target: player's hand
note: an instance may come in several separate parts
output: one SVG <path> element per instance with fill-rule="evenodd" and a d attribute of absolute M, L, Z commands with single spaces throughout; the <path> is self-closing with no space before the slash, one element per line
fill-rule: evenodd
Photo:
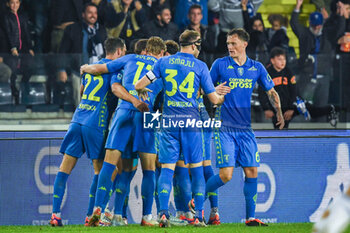
<path fill-rule="evenodd" d="M 282 115 L 282 112 L 278 112 L 280 113 L 277 113 L 277 121 L 276 126 L 279 126 L 280 131 L 282 129 L 283 129 L 285 124 L 284 119 Z"/>
<path fill-rule="evenodd" d="M 85 69 L 88 65 L 89 64 L 85 64 L 81 66 L 80 69 L 80 75 L 83 75 L 85 73 Z"/>
<path fill-rule="evenodd" d="M 143 89 L 139 91 L 138 90 L 138 94 L 139 98 L 143 100 L 144 101 L 146 101 L 148 98 L 148 92 L 152 92 L 153 91 L 147 88 L 145 88 Z"/>
<path fill-rule="evenodd" d="M 264 110 L 265 118 L 268 119 L 269 119 L 273 117 L 274 116 L 274 112 L 270 110 L 266 110 L 265 112 Z"/>
<path fill-rule="evenodd" d="M 32 56 L 34 56 L 35 55 L 33 50 L 29 50 L 29 54 Z"/>
<path fill-rule="evenodd" d="M 217 94 L 222 95 L 227 95 L 225 94 L 230 93 L 231 89 L 229 86 L 225 86 L 226 82 L 227 83 L 226 81 L 222 83 L 215 87 Z"/>
<path fill-rule="evenodd" d="M 149 112 L 149 108 L 147 104 L 146 103 L 139 100 L 137 100 L 137 102 L 136 100 L 134 104 L 133 102 L 133 106 L 139 110 L 141 112 Z"/>
<path fill-rule="evenodd" d="M 294 110 L 287 110 L 284 114 L 284 120 L 289 121 L 291 120 L 294 113 Z"/>

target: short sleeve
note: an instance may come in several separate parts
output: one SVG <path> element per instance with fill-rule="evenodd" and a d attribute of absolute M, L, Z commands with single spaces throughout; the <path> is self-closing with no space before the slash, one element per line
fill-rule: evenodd
<path fill-rule="evenodd" d="M 213 92 L 215 92 L 215 88 L 213 84 L 212 79 L 210 75 L 209 71 L 206 65 L 204 63 L 202 67 L 201 78 L 201 87 L 203 90 L 205 94 L 209 94 Z"/>
<path fill-rule="evenodd" d="M 111 86 L 115 83 L 117 83 L 122 84 L 123 74 L 123 72 L 118 72 L 120 73 L 115 74 L 112 76 L 110 84 Z"/>
<path fill-rule="evenodd" d="M 273 81 L 271 77 L 268 73 L 264 66 L 260 63 L 258 63 L 259 65 L 259 76 L 257 81 L 260 86 L 265 90 L 263 91 L 267 91 L 274 87 L 274 85 Z"/>
<path fill-rule="evenodd" d="M 218 85 L 219 77 L 219 70 L 218 68 L 219 64 L 218 59 L 214 61 L 210 70 L 210 74 L 212 81 L 212 82 L 214 85 Z"/>
<path fill-rule="evenodd" d="M 152 72 L 156 78 L 162 77 L 161 76 L 161 65 L 162 59 L 159 60 L 155 63 L 154 64 L 152 70 Z"/>
<path fill-rule="evenodd" d="M 109 73 L 113 73 L 118 71 L 122 69 L 130 58 L 130 55 L 125 55 L 127 56 L 124 56 L 115 60 L 111 61 L 107 63 L 106 62 L 107 68 Z"/>

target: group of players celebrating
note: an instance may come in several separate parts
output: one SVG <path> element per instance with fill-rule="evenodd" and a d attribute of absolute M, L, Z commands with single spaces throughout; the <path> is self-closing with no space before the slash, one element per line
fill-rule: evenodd
<path fill-rule="evenodd" d="M 217 190 L 232 178 L 234 167 L 241 166 L 245 172 L 244 193 L 246 204 L 246 226 L 268 226 L 254 216 L 257 197 L 257 177 L 260 158 L 255 137 L 251 128 L 250 99 L 256 81 L 265 90 L 276 111 L 277 123 L 282 130 L 284 124 L 279 97 L 274 88 L 274 83 L 262 64 L 247 57 L 245 50 L 249 41 L 249 34 L 242 29 L 232 29 L 227 35 L 227 45 L 229 56 L 217 59 L 213 64 L 210 71 L 205 63 L 197 59 L 201 46 L 200 33 L 186 29 L 179 37 L 180 51 L 170 56 L 166 53 L 173 44 L 169 44 L 168 49 L 164 41 L 158 37 L 139 41 L 136 45 L 137 54 L 125 55 L 125 45 L 121 39 L 106 39 L 105 44 L 106 58 L 95 64 L 82 66 L 81 102 L 75 112 L 71 123 L 62 143 L 60 151 L 64 156 L 54 184 L 53 211 L 50 222 L 51 226 L 62 226 L 60 209 L 67 179 L 78 159 L 85 152 L 92 161 L 95 173 L 90 190 L 89 206 L 86 219 L 86 226 L 118 226 L 126 224 L 124 213 L 129 193 L 130 183 L 135 173 L 138 158 L 140 158 L 143 174 L 141 190 L 143 204 L 141 226 L 165 226 L 190 224 L 201 227 L 209 224 L 220 225 Z M 185 118 L 197 121 L 210 119 L 203 104 L 203 94 L 216 107 L 215 120 L 221 122 L 220 127 L 207 128 L 185 127 L 161 127 L 157 130 L 143 129 L 143 112 L 155 112 L 155 108 L 160 108 L 164 119 L 171 116 L 171 121 L 181 121 Z M 213 137 L 216 150 L 216 162 L 221 171 L 215 175 L 211 166 L 210 144 Z M 169 200 L 173 182 L 177 212 L 176 217 L 169 215 Z M 110 196 L 110 192 L 116 190 L 116 196 L 113 216 L 108 212 L 106 206 Z M 207 224 L 204 220 L 203 204 L 207 198 L 211 201 L 211 212 Z M 155 221 L 152 216 L 152 208 L 154 196 L 156 200 L 158 215 Z M 108 135 L 109 119 L 116 108 L 115 112 Z M 116 109 L 117 96 L 120 100 Z M 159 117 L 158 111 L 152 116 Z"/>

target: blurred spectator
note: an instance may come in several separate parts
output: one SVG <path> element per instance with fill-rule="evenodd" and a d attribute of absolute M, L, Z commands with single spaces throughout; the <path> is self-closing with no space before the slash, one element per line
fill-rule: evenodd
<path fill-rule="evenodd" d="M 227 52 L 226 39 L 226 34 L 233 28 L 243 28 L 244 24 L 242 11 L 241 4 L 241 0 L 212 0 L 208 0 L 208 9 L 214 12 L 219 12 L 219 24 L 220 32 L 218 38 L 218 44 L 217 51 L 222 54 Z M 262 4 L 263 0 L 254 0 L 250 1 L 246 0 L 242 0 L 246 2 L 246 5 L 251 2 L 255 11 L 255 13 L 261 4 Z"/>
<path fill-rule="evenodd" d="M 51 0 L 50 24 L 52 24 L 51 41 L 51 51 L 55 53 L 59 52 L 59 47 L 66 27 L 76 22 L 81 21 L 82 17 L 82 14 L 84 3 L 89 0 Z"/>
<path fill-rule="evenodd" d="M 141 31 L 140 29 L 147 20 L 146 12 L 140 1 L 126 0 L 112 0 L 111 3 L 115 11 L 116 15 L 115 19 L 112 18 L 105 22 L 107 29 L 109 37 L 115 37 L 115 38 L 119 37 L 124 39 L 127 47 L 129 50 L 130 43 L 133 39 L 137 39 L 141 37 Z"/>
<path fill-rule="evenodd" d="M 268 20 L 272 27 L 273 28 L 267 28 L 266 30 L 269 42 L 269 46 L 268 49 L 270 52 L 272 48 L 276 47 L 280 47 L 288 51 L 289 43 L 289 39 L 286 32 L 287 20 L 286 18 L 279 14 L 271 14 L 268 16 Z"/>
<path fill-rule="evenodd" d="M 308 28 L 301 24 L 298 19 L 303 0 L 297 0 L 296 7 L 292 14 L 290 22 L 293 31 L 299 40 L 300 57 L 298 63 L 299 76 L 298 83 L 298 93 L 305 99 L 311 101 L 317 106 L 322 106 L 328 103 L 330 77 L 331 71 L 330 66 L 331 66 L 334 53 L 332 42 L 333 30 L 328 23 L 324 24 L 322 13 L 316 12 L 310 14 L 309 21 L 310 27 Z"/>
<path fill-rule="evenodd" d="M 203 17 L 202 13 L 202 9 L 200 5 L 195 4 L 190 7 L 190 8 L 188 12 L 188 18 L 190 22 L 188 26 L 184 29 L 192 30 L 196 31 L 200 33 L 202 42 L 201 45 L 201 50 L 199 55 L 198 58 L 199 59 L 207 63 L 208 67 L 212 63 L 214 59 L 213 54 L 215 51 L 215 33 L 211 33 L 208 31 L 208 27 L 200 23 Z"/>
<path fill-rule="evenodd" d="M 350 70 L 350 0 L 336 0 L 332 2 L 332 12 L 327 22 L 332 30 L 332 34 L 334 38 L 333 42 L 336 47 L 337 52 L 340 56 L 339 63 L 340 61 L 340 69 L 339 73 L 341 78 L 339 79 L 340 87 L 337 91 L 340 90 L 340 96 L 342 100 L 342 105 L 346 110 L 347 114 L 346 119 L 348 122 L 350 119 L 350 94 L 349 90 L 350 84 L 350 80 L 349 76 Z M 335 72 L 339 72 L 336 69 Z"/>
<path fill-rule="evenodd" d="M 37 53 L 43 53 L 44 49 L 44 40 L 46 39 L 44 33 L 45 29 L 47 29 L 47 26 L 49 14 L 49 1 L 45 0 L 31 0 L 34 18 L 34 33 L 35 31 L 34 38 L 34 51 Z"/>
<path fill-rule="evenodd" d="M 159 9 L 157 13 L 157 19 L 146 23 L 142 29 L 144 37 L 148 38 L 152 36 L 158 36 L 164 40 L 171 40 L 178 41 L 179 35 L 179 31 L 177 25 L 172 22 L 171 21 L 172 15 L 171 17 L 171 12 L 169 8 L 164 7 L 160 9 Z"/>
<path fill-rule="evenodd" d="M 171 12 L 174 12 L 171 2 L 174 0 L 141 0 L 141 2 L 144 7 L 146 11 L 147 19 L 150 20 L 156 19 L 156 16 L 158 9 L 163 8 L 167 8 L 171 10 Z"/>
<path fill-rule="evenodd" d="M 176 0 L 175 12 L 174 21 L 177 25 L 180 30 L 183 30 L 186 26 L 190 24 L 190 20 L 188 17 L 188 13 L 190 9 L 191 6 L 195 4 L 200 6 L 201 8 L 201 15 L 202 15 L 201 19 L 200 24 L 208 26 L 208 1 L 206 0 L 178 0 L 177 2 Z"/>
<path fill-rule="evenodd" d="M 318 11 L 320 11 L 322 13 L 323 17 L 325 20 L 328 19 L 329 16 L 331 12 L 331 8 L 330 8 L 332 0 L 311 0 L 311 2 L 315 4 Z"/>
<path fill-rule="evenodd" d="M 244 27 L 246 30 L 250 35 L 250 39 L 246 50 L 247 52 L 248 57 L 249 57 L 262 63 L 266 66 L 269 61 L 269 53 L 268 49 L 269 47 L 269 43 L 267 35 L 263 21 L 260 14 L 258 14 L 255 16 L 251 18 L 249 18 L 249 16 L 246 5 L 245 5 L 242 0 L 242 5 L 244 21 Z"/>
<path fill-rule="evenodd" d="M 6 52 L 12 54 L 5 61 L 12 70 L 11 80 L 11 84 L 12 94 L 15 98 L 15 102 L 18 103 L 19 101 L 19 93 L 16 86 L 17 73 L 22 73 L 22 78 L 21 82 L 25 83 L 29 81 L 31 74 L 30 63 L 31 65 L 31 60 L 28 55 L 34 56 L 34 53 L 32 49 L 32 41 L 29 33 L 28 24 L 27 25 L 28 20 L 26 16 L 18 12 L 21 4 L 20 0 L 8 0 L 7 2 L 8 10 L 3 17 L 2 22 L 6 37 L 8 47 L 7 45 Z"/>
<path fill-rule="evenodd" d="M 179 46 L 175 41 L 171 40 L 166 40 L 165 42 L 167 49 L 164 55 L 164 56 L 168 56 L 176 54 L 178 51 L 179 53 Z"/>
<path fill-rule="evenodd" d="M 288 128 L 289 124 L 293 117 L 300 114 L 304 115 L 306 120 L 323 116 L 328 116 L 329 121 L 332 126 L 336 126 L 337 122 L 337 113 L 335 107 L 332 105 L 327 105 L 320 107 L 316 107 L 312 104 L 308 102 L 304 103 L 301 99 L 296 96 L 296 82 L 295 77 L 291 70 L 286 65 L 286 53 L 284 49 L 276 47 L 271 50 L 271 56 L 270 60 L 271 64 L 266 68 L 275 85 L 275 89 L 279 95 L 283 114 L 285 120 L 285 124 L 284 128 Z M 265 117 L 267 119 L 272 119 L 272 122 L 275 129 L 278 129 L 276 115 L 275 111 L 271 104 L 265 91 L 259 86 L 258 90 L 260 103 L 264 111 Z"/>
<path fill-rule="evenodd" d="M 71 55 L 65 57 L 64 61 L 66 61 L 65 66 L 66 68 L 70 68 L 78 77 L 72 79 L 73 88 L 75 93 L 76 91 L 78 95 L 74 97 L 75 103 L 79 102 L 79 92 L 78 90 L 80 86 L 79 69 L 80 65 L 89 63 L 90 64 L 97 61 L 102 58 L 104 54 L 102 42 L 107 38 L 107 34 L 105 28 L 97 23 L 98 16 L 97 11 L 97 7 L 94 3 L 89 3 L 84 6 L 84 10 L 82 14 L 83 22 L 77 22 L 66 27 L 61 43 L 59 51 L 62 54 L 71 54 L 75 57 L 71 57 Z M 66 70 L 61 70 L 58 75 L 61 84 L 67 81 L 68 76 Z M 77 54 L 81 54 L 81 61 L 78 59 Z"/>
<path fill-rule="evenodd" d="M 284 49 L 277 47 L 272 49 L 270 56 L 270 62 L 272 63 L 267 66 L 267 70 L 273 81 L 276 87 L 274 87 L 280 98 L 281 106 L 285 121 L 285 125 L 284 128 L 288 128 L 289 123 L 294 113 L 294 106 L 293 104 L 296 100 L 296 85 L 295 77 L 291 71 L 286 65 L 286 53 Z M 269 100 L 267 95 L 260 85 L 258 91 L 259 95 L 259 100 L 265 114 L 265 118 L 268 119 L 272 118 L 272 121 L 275 129 L 279 128 L 276 124 L 277 120 L 275 111 Z"/>

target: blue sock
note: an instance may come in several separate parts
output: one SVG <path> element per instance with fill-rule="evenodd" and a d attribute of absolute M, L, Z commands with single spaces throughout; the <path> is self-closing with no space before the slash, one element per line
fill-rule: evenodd
<path fill-rule="evenodd" d="M 191 173 L 192 177 L 192 193 L 194 197 L 195 204 L 196 216 L 200 221 L 204 220 L 202 218 L 202 214 L 203 206 L 205 198 L 205 181 L 204 177 L 203 168 L 202 166 L 194 168 L 190 168 Z"/>
<path fill-rule="evenodd" d="M 133 175 L 133 172 L 129 172 L 123 171 L 120 176 L 116 184 L 116 189 L 115 200 L 114 205 L 115 203 L 114 209 L 114 213 L 120 215 L 122 214 L 122 211 L 125 198 L 127 195 L 130 188 L 130 183 L 132 179 Z"/>
<path fill-rule="evenodd" d="M 176 175 L 173 178 L 173 190 L 174 200 L 176 211 L 181 211 L 182 209 L 182 203 L 180 193 L 179 187 L 177 182 L 177 178 Z M 175 172 L 176 174 L 176 169 L 175 168 Z"/>
<path fill-rule="evenodd" d="M 206 197 L 207 195 L 209 198 L 211 208 L 218 207 L 218 193 L 216 189 L 214 192 L 206 193 Z M 204 166 L 204 175 L 206 182 L 213 176 L 214 176 L 214 173 L 211 165 L 207 166 Z"/>
<path fill-rule="evenodd" d="M 156 167 L 155 174 L 156 183 L 155 194 L 155 199 L 157 211 L 157 215 L 159 213 L 160 209 L 159 199 L 158 194 L 158 182 L 161 171 L 161 167 Z"/>
<path fill-rule="evenodd" d="M 127 212 L 129 197 L 129 192 L 127 196 L 126 196 L 123 204 L 122 215 L 123 218 L 127 218 Z"/>
<path fill-rule="evenodd" d="M 169 216 L 168 212 L 169 204 L 169 199 L 172 186 L 172 183 L 174 171 L 170 169 L 166 168 L 162 168 L 161 171 L 161 173 L 158 182 L 158 194 L 160 205 L 160 211 L 158 211 L 162 214 L 166 214 L 167 218 Z"/>
<path fill-rule="evenodd" d="M 187 212 L 188 210 L 188 204 L 191 199 L 192 199 L 191 182 L 189 174 L 188 168 L 180 167 L 177 166 L 175 170 L 175 177 L 177 180 L 178 185 L 181 199 L 181 208 L 178 209 L 181 211 Z"/>
<path fill-rule="evenodd" d="M 155 188 L 155 172 L 151 170 L 144 170 L 143 173 L 142 185 L 141 189 L 141 193 L 143 201 L 143 215 L 147 215 L 151 214 L 152 210 L 153 200 Z"/>
<path fill-rule="evenodd" d="M 215 175 L 208 179 L 208 181 L 206 183 L 206 191 L 207 195 L 208 193 L 212 193 L 216 191 L 217 191 L 217 189 L 225 184 L 221 179 L 218 173 L 217 175 Z"/>
<path fill-rule="evenodd" d="M 109 192 L 108 195 L 106 195 L 103 203 L 101 207 L 102 208 L 102 212 L 104 212 L 105 208 L 106 208 L 107 204 L 110 200 L 110 199 L 114 192 L 116 188 L 116 185 L 118 178 L 119 180 L 120 174 L 117 174 L 113 182 Z"/>
<path fill-rule="evenodd" d="M 244 192 L 246 203 L 246 219 L 253 218 L 255 217 L 255 211 L 257 196 L 257 178 L 245 178 L 244 187 Z"/>
<path fill-rule="evenodd" d="M 129 185 L 127 189 L 126 195 L 123 205 L 122 212 L 122 216 L 126 218 L 127 218 L 127 212 L 129 197 L 130 189 L 130 185 L 133 178 L 136 173 L 137 170 L 133 170 L 131 173 L 131 177 L 129 178 L 130 180 Z"/>
<path fill-rule="evenodd" d="M 95 198 L 97 186 L 98 180 L 99 175 L 94 175 L 92 183 L 90 188 L 89 197 L 89 203 L 87 215 L 88 216 L 92 215 L 95 202 Z"/>
<path fill-rule="evenodd" d="M 60 209 L 61 205 L 65 190 L 66 184 L 69 174 L 62 172 L 58 172 L 56 176 L 54 184 L 53 203 L 53 213 L 60 213 L 61 211 Z"/>
<path fill-rule="evenodd" d="M 111 178 L 116 166 L 112 164 L 105 162 L 104 162 L 100 173 L 99 176 L 98 182 L 96 195 L 95 202 L 95 206 L 100 207 L 102 207 L 105 200 L 106 195 L 108 195 L 112 184 Z"/>

